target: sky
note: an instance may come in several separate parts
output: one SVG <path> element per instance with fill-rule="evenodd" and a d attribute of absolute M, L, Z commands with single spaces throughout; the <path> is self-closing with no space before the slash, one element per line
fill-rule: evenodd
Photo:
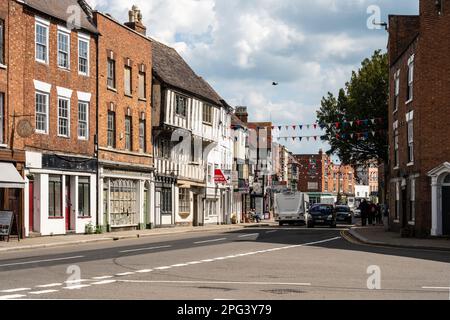
<path fill-rule="evenodd" d="M 350 78 L 352 70 L 357 70 L 362 60 L 379 48 L 386 52 L 387 34 L 384 28 L 374 29 L 371 21 L 387 22 L 388 14 L 418 14 L 418 0 L 197 0 L 87 0 L 98 10 L 110 14 L 120 21 L 128 21 L 128 11 L 134 3 L 142 12 L 148 35 L 177 49 L 197 74 L 205 78 L 231 106 L 248 106 L 251 121 L 271 121 L 276 125 L 312 124 L 316 122 L 316 112 L 320 107 L 321 98 L 329 92 L 336 93 Z M 328 150 L 330 146 L 314 141 L 293 142 L 282 139 L 281 143 L 294 153 L 317 153 L 319 149 Z M 281 136 L 304 135 L 320 135 L 320 131 L 314 130 L 312 126 L 310 130 L 281 132 Z M 279 86 L 273 86 L 272 82 L 278 82 Z"/>

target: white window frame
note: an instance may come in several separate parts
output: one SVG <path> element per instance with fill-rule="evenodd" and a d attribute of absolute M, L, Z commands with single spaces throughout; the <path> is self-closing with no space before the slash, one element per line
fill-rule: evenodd
<path fill-rule="evenodd" d="M 49 40 L 50 26 L 50 22 L 47 20 L 43 19 L 39 17 L 35 17 L 35 34 L 34 38 L 35 46 L 35 60 L 40 63 L 49 64 Z M 39 26 L 45 28 L 46 32 L 46 42 L 45 46 L 46 50 L 46 60 L 39 59 L 37 53 L 37 27 Z"/>
<path fill-rule="evenodd" d="M 393 126 L 394 140 L 394 160 L 396 160 L 394 163 L 394 170 L 398 169 L 400 165 L 400 161 L 399 142 L 399 136 L 398 125 L 398 121 L 396 121 Z"/>
<path fill-rule="evenodd" d="M 410 206 L 412 206 L 413 207 L 409 209 L 412 210 L 412 220 L 411 217 L 408 213 L 408 217 L 409 223 L 410 224 L 414 225 L 416 221 L 416 179 L 414 178 L 413 177 L 410 181 Z"/>
<path fill-rule="evenodd" d="M 406 101 L 406 104 L 408 104 L 413 101 L 414 97 L 414 60 L 415 56 L 413 54 L 408 60 L 408 66 L 407 91 L 408 101 Z"/>
<path fill-rule="evenodd" d="M 71 52 L 71 39 L 70 30 L 60 26 L 58 26 L 57 39 L 57 62 L 58 68 L 60 68 L 66 70 L 70 70 Z M 68 37 L 67 38 L 67 52 L 65 52 L 67 55 L 67 66 L 64 66 L 60 65 L 60 62 L 59 55 L 61 51 L 59 46 L 60 44 L 60 38 L 59 40 L 60 35 Z"/>
<path fill-rule="evenodd" d="M 48 135 L 49 131 L 49 105 L 50 95 L 49 93 L 37 90 L 35 92 L 35 121 L 36 133 L 41 134 Z M 37 128 L 37 114 L 38 116 L 36 100 L 37 99 L 37 95 L 41 95 L 46 97 L 46 106 L 45 119 L 46 117 L 45 126 L 46 126 L 45 130 L 41 130 Z M 42 114 L 44 113 L 39 113 Z"/>
<path fill-rule="evenodd" d="M 392 112 L 396 113 L 398 110 L 399 105 L 400 87 L 400 70 L 399 70 L 395 73 L 394 78 L 394 111 Z"/>
<path fill-rule="evenodd" d="M 415 160 L 414 149 L 414 121 L 413 115 L 414 115 L 413 111 L 412 111 L 407 114 L 406 113 L 407 130 L 407 134 L 408 154 L 408 166 L 409 166 L 413 165 Z"/>
<path fill-rule="evenodd" d="M 80 33 L 78 33 L 78 41 L 77 45 L 78 51 L 78 59 L 77 63 L 78 67 L 78 73 L 81 75 L 85 76 L 89 76 L 90 72 L 90 37 L 91 36 Z M 87 44 L 87 64 L 86 68 L 87 68 L 86 72 L 84 72 L 80 71 L 80 42 L 83 42 Z"/>
<path fill-rule="evenodd" d="M 58 137 L 66 138 L 70 138 L 70 125 L 71 103 L 71 99 L 66 97 L 58 96 L 57 103 L 57 129 L 57 133 Z M 64 135 L 60 133 L 60 119 L 62 118 L 60 115 L 60 106 L 59 104 L 61 100 L 63 100 L 67 102 L 67 135 Z"/>
<path fill-rule="evenodd" d="M 89 115 L 90 103 L 87 101 L 83 101 L 79 100 L 78 103 L 78 126 L 77 131 L 78 139 L 81 140 L 85 140 L 85 141 L 89 140 Z M 86 121 L 85 119 L 86 125 L 86 136 L 80 136 L 80 123 L 81 125 L 80 116 L 80 105 L 85 105 L 86 107 Z"/>

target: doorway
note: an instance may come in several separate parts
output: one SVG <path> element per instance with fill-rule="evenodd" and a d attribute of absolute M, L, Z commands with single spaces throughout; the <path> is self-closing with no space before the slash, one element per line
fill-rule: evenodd
<path fill-rule="evenodd" d="M 156 191 L 155 196 L 155 215 L 154 219 L 155 223 L 155 227 L 160 227 L 161 225 L 161 191 Z"/>
<path fill-rule="evenodd" d="M 29 232 L 34 232 L 34 183 L 33 181 L 29 181 Z"/>
<path fill-rule="evenodd" d="M 450 186 L 444 186 L 442 189 L 442 219 L 443 235 L 447 235 L 446 236 L 450 235 Z"/>
<path fill-rule="evenodd" d="M 198 206 L 198 196 L 197 194 L 193 194 L 193 226 L 197 227 L 198 225 L 199 227 L 199 222 L 198 211 L 199 213 Z"/>
<path fill-rule="evenodd" d="M 65 217 L 66 227 L 66 231 L 71 231 L 71 210 L 72 206 L 71 197 L 71 177 L 66 175 L 65 180 L 65 207 Z"/>

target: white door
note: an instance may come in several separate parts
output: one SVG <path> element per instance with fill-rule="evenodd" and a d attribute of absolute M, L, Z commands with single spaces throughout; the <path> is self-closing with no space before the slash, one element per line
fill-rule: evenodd
<path fill-rule="evenodd" d="M 155 203 L 155 225 L 156 227 L 161 226 L 161 192 L 159 191 L 156 192 Z"/>

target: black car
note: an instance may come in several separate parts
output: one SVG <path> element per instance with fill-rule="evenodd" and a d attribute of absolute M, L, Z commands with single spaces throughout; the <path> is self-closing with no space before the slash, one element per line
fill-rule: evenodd
<path fill-rule="evenodd" d="M 307 223 L 308 228 L 313 228 L 317 225 L 330 226 L 331 228 L 335 228 L 337 224 L 337 217 L 335 208 L 333 205 L 325 204 L 316 204 L 311 207 L 309 213 Z"/>
<path fill-rule="evenodd" d="M 352 224 L 352 213 L 350 207 L 343 205 L 338 205 L 340 206 L 336 206 L 336 210 L 337 220 L 338 223 L 343 223 Z"/>

